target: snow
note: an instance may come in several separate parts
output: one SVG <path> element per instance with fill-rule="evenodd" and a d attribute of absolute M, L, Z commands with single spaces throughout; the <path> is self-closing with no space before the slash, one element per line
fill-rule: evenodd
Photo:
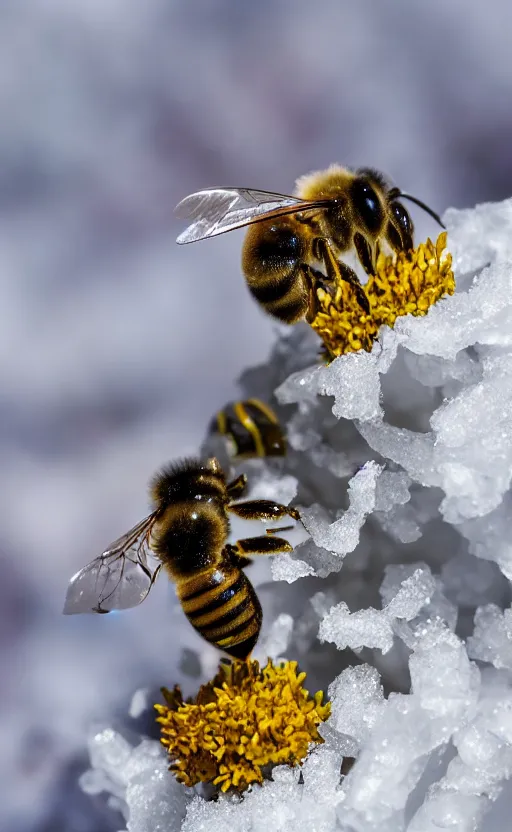
<path fill-rule="evenodd" d="M 379 648 L 384 654 L 392 648 L 395 619 L 412 620 L 417 616 L 422 607 L 429 603 L 437 587 L 428 567 L 416 569 L 410 577 L 405 578 L 394 595 L 389 598 L 389 602 L 380 610 L 370 608 L 350 613 L 348 606 L 343 602 L 329 610 L 324 616 L 320 626 L 319 635 L 320 641 L 333 641 L 340 650 L 348 647 L 357 652 L 364 647 Z M 386 595 L 390 595 L 388 587 Z"/>
<path fill-rule="evenodd" d="M 489 604 L 477 608 L 474 621 L 475 626 L 473 636 L 468 639 L 468 654 L 474 659 L 489 663 L 498 668 L 504 668 L 512 671 L 512 608 L 501 610 L 496 604 Z"/>
<path fill-rule="evenodd" d="M 302 522 L 317 546 L 322 547 L 339 556 L 343 556 L 355 549 L 359 541 L 359 533 L 367 516 L 375 508 L 375 493 L 378 478 L 383 469 L 374 462 L 368 462 L 350 481 L 348 486 L 349 502 L 349 507 L 338 520 L 326 526 L 321 507 L 313 507 L 302 512 L 301 516 Z"/>
<path fill-rule="evenodd" d="M 162 748 L 157 741 L 143 740 L 134 747 L 120 734 L 109 728 L 95 730 L 89 741 L 89 753 L 93 768 L 81 777 L 81 787 L 89 794 L 94 795 L 108 792 L 111 796 L 111 805 L 121 810 L 127 821 L 127 832 L 176 832 L 180 829 L 188 798 L 184 790 L 168 773 L 168 764 Z"/>

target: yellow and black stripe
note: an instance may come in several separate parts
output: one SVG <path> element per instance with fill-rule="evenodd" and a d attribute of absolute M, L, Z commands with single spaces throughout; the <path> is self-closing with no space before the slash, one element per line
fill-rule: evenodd
<path fill-rule="evenodd" d="M 261 606 L 251 583 L 240 569 L 229 563 L 222 563 L 211 569 L 182 580 L 178 583 L 177 592 L 183 609 L 190 622 L 203 638 L 213 645 L 223 650 L 235 658 L 245 659 L 249 655 L 257 640 L 261 628 L 262 614 Z"/>
<path fill-rule="evenodd" d="M 255 397 L 244 401 L 231 402 L 221 411 L 217 414 L 212 424 L 212 431 L 229 437 L 234 445 L 234 457 L 241 458 L 276 456 L 283 456 L 286 452 L 286 441 L 275 413 L 268 405 Z"/>

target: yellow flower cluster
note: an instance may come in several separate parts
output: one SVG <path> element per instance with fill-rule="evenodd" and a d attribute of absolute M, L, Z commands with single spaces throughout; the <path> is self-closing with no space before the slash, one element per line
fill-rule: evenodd
<path fill-rule="evenodd" d="M 185 703 L 177 686 L 171 691 L 163 689 L 167 705 L 155 705 L 161 725 L 161 742 L 167 749 L 172 762 L 170 769 L 175 772 L 178 780 L 188 786 L 203 782 L 213 783 L 225 792 L 231 789 L 241 793 L 253 782 L 262 783 L 263 777 L 272 766 L 284 764 L 294 766 L 304 759 L 311 743 L 323 743 L 316 727 L 330 714 L 330 703 L 322 704 L 323 693 L 319 692 L 312 697 L 302 686 L 306 673 L 297 673 L 297 662 L 287 662 L 275 667 L 270 660 L 262 669 L 256 661 L 236 662 L 221 665 L 221 669 L 213 680 L 200 688 L 195 701 Z"/>
<path fill-rule="evenodd" d="M 361 350 L 370 351 L 381 325 L 394 326 L 397 317 L 409 314 L 417 316 L 425 315 L 431 306 L 444 296 L 454 294 L 455 286 L 451 255 L 444 252 L 448 235 L 444 232 L 439 235 L 435 246 L 430 239 L 413 250 L 390 257 L 380 252 L 376 265 L 376 274 L 368 279 L 365 290 L 370 306 L 370 315 L 364 313 L 350 284 L 343 282 L 337 287 L 334 297 L 320 287 L 317 291 L 320 309 L 312 325 L 322 339 L 326 356 L 329 360 L 346 353 Z"/>

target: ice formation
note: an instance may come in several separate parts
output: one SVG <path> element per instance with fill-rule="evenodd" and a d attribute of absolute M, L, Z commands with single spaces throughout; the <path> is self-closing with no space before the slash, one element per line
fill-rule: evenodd
<path fill-rule="evenodd" d="M 300 661 L 312 683 L 328 687 L 333 713 L 321 730 L 325 743 L 312 752 L 301 771 L 278 767 L 271 780 L 240 798 L 223 796 L 215 803 L 179 786 L 168 774 L 156 741 L 144 740 L 134 748 L 112 732 L 96 733 L 91 746 L 92 770 L 83 780 L 89 792 L 108 791 L 123 809 L 130 832 L 161 829 L 218 832 L 282 832 L 421 832 L 507 829 L 512 802 L 512 615 L 511 599 L 512 559 L 512 200 L 462 211 L 451 210 L 445 215 L 457 283 L 457 293 L 440 301 L 425 318 L 402 317 L 393 330 L 384 328 L 371 353 L 348 354 L 325 366 L 316 361 L 317 339 L 307 327 L 297 326 L 278 341 L 268 364 L 246 372 L 241 380 L 242 394 L 276 399 L 291 447 L 285 460 L 253 466 L 266 496 L 285 494 L 300 507 L 310 539 L 298 545 L 293 554 L 276 557 L 271 567 L 275 583 L 265 589 L 265 628 L 259 649 Z M 356 759 L 351 768 L 339 771 L 344 757 Z"/>
<path fill-rule="evenodd" d="M 96 728 L 89 739 L 89 752 L 92 768 L 81 776 L 81 787 L 92 796 L 104 792 L 110 793 L 109 802 L 112 808 L 120 811 L 127 820 L 127 832 L 176 832 L 180 829 L 189 797 L 186 790 L 169 776 L 167 758 L 158 742 L 146 739 L 134 745 L 119 733 L 109 728 Z"/>

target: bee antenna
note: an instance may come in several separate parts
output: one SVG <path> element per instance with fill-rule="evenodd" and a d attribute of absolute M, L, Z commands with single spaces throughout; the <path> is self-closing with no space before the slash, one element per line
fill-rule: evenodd
<path fill-rule="evenodd" d="M 446 228 L 446 227 L 438 215 L 431 208 L 421 201 L 413 196 L 402 192 L 396 188 L 390 192 L 391 199 L 402 198 L 408 199 L 420 207 L 434 219 L 442 228 Z"/>

